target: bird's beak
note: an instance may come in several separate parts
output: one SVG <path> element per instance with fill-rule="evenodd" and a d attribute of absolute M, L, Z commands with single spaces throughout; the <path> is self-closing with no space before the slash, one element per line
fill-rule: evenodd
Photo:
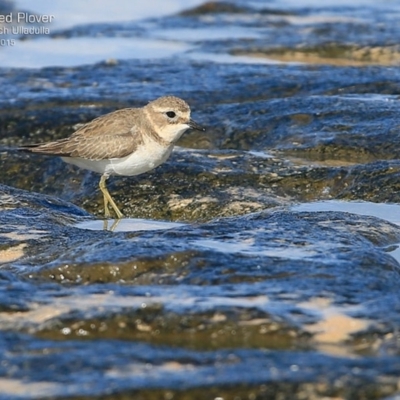
<path fill-rule="evenodd" d="M 195 120 L 190 119 L 188 124 L 190 127 L 190 128 L 201 131 L 205 131 L 206 129 L 194 121 Z"/>

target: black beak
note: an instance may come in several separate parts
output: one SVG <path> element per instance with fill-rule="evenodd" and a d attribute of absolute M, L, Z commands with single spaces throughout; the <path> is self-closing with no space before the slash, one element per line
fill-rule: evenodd
<path fill-rule="evenodd" d="M 206 129 L 194 121 L 195 120 L 190 119 L 189 124 L 187 124 L 191 127 L 190 128 L 201 131 L 205 131 Z"/>

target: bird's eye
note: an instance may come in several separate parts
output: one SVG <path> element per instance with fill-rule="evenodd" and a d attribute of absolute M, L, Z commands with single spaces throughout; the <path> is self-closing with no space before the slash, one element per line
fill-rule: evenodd
<path fill-rule="evenodd" d="M 166 115 L 170 118 L 174 118 L 176 115 L 176 113 L 172 111 L 168 111 L 170 112 L 166 112 Z"/>

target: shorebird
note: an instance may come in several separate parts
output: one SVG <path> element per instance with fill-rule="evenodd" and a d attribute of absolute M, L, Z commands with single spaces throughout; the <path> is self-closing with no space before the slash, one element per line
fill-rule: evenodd
<path fill-rule="evenodd" d="M 101 174 L 99 187 L 103 195 L 105 219 L 110 217 L 109 204 L 119 220 L 123 215 L 112 198 L 106 186 L 106 181 L 110 175 L 130 176 L 137 175 L 150 171 L 166 161 L 170 155 L 175 144 L 185 131 L 191 128 L 205 132 L 205 129 L 190 118 L 190 106 L 183 100 L 174 96 L 165 96 L 152 101 L 142 108 L 128 108 L 115 111 L 101 116 L 85 124 L 70 136 L 66 138 L 51 142 L 22 146 L 20 150 L 41 154 L 61 157 L 63 161 Z"/>

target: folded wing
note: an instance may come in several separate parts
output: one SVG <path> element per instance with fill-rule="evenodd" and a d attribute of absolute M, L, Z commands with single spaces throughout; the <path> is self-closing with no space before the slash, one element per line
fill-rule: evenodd
<path fill-rule="evenodd" d="M 141 143 L 142 139 L 138 131 L 136 109 L 123 109 L 97 118 L 85 125 L 67 138 L 58 140 L 53 142 L 23 146 L 20 150 L 49 155 L 68 157 L 76 157 L 93 160 L 98 160 L 124 157 L 134 152 Z"/>

